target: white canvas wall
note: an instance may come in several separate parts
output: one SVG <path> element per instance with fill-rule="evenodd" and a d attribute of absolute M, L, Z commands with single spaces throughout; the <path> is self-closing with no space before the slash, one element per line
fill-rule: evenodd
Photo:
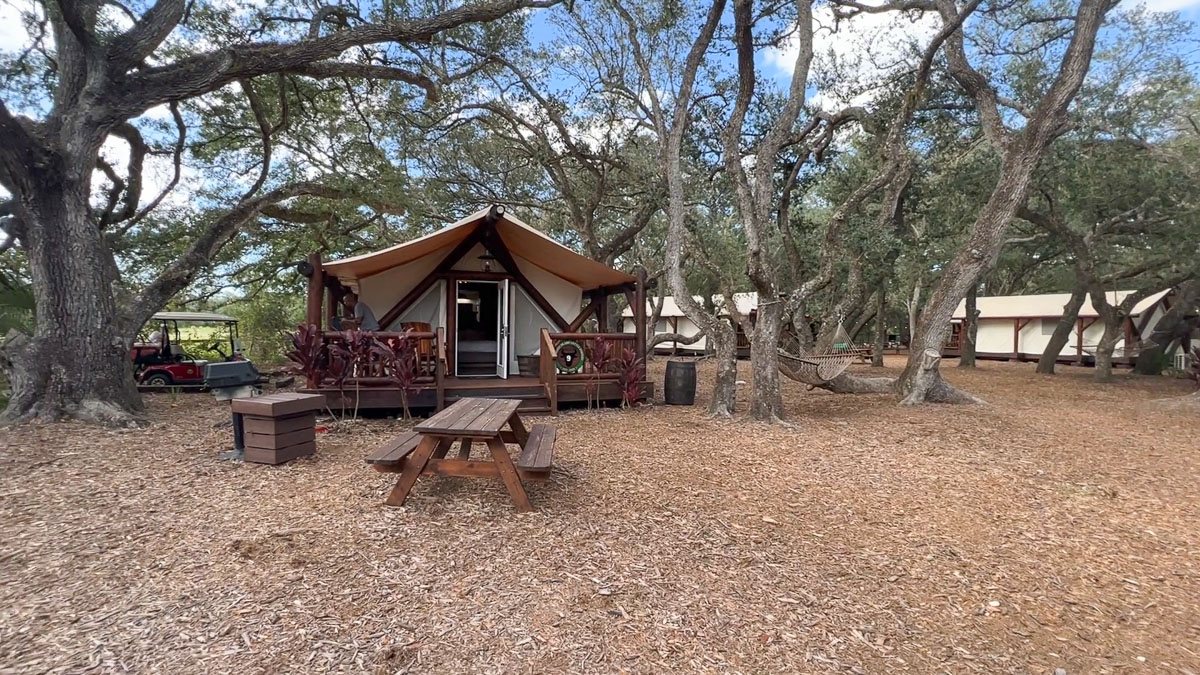
<path fill-rule="evenodd" d="M 358 281 L 358 293 L 360 301 L 366 303 L 372 310 L 377 318 L 381 318 L 437 267 L 440 262 L 450 251 L 450 247 L 446 247 L 431 254 L 410 262 L 362 279 Z"/>
<path fill-rule="evenodd" d="M 686 337 L 691 337 L 702 332 L 699 328 L 686 317 L 678 317 L 678 333 Z M 673 324 L 674 318 L 661 318 L 655 327 L 655 334 L 658 335 L 675 332 Z M 680 351 L 690 351 L 703 352 L 706 347 L 706 337 L 701 337 L 697 342 L 689 344 L 680 343 L 678 346 Z M 624 317 L 622 332 L 631 333 L 635 331 L 633 318 Z M 657 344 L 656 349 L 662 350 L 675 348 L 675 342 L 669 341 Z"/>
<path fill-rule="evenodd" d="M 445 293 L 446 281 L 437 281 L 411 306 L 406 310 L 389 326 L 385 326 L 383 330 L 400 330 L 403 323 L 410 322 L 418 322 L 430 324 L 433 331 L 446 326 L 445 312 L 446 308 Z"/>
<path fill-rule="evenodd" d="M 484 261 L 479 257 L 488 253 L 487 249 L 481 244 L 476 244 L 453 265 L 452 269 L 458 271 L 483 271 Z M 497 260 L 491 260 L 491 271 L 498 272 L 505 271 Z"/>
<path fill-rule="evenodd" d="M 980 319 L 976 347 L 977 352 L 1011 354 L 1013 350 L 1014 319 Z M 1018 353 L 1040 355 L 1048 344 L 1054 328 L 1058 321 L 1057 318 L 1031 319 L 1021 330 L 1019 336 Z M 1083 342 L 1085 353 L 1097 344 L 1103 333 L 1103 328 L 1098 321 L 1084 329 Z M 1077 353 L 1077 329 L 1073 329 L 1069 340 L 1060 352 L 1061 355 L 1074 357 Z M 1092 319 L 1084 319 L 1085 324 Z M 1124 345 L 1122 340 L 1118 346 Z"/>
<path fill-rule="evenodd" d="M 550 305 L 567 321 L 573 320 L 579 313 L 582 308 L 583 289 L 572 283 L 543 270 L 531 262 L 519 257 L 514 257 L 516 262 L 525 276 L 545 298 Z"/>
<path fill-rule="evenodd" d="M 511 318 L 509 347 L 510 373 L 532 375 L 537 373 L 521 373 L 516 356 L 539 353 L 541 329 L 545 328 L 553 332 L 558 331 L 521 287 L 513 283 L 511 293 L 510 305 L 512 314 Z"/>

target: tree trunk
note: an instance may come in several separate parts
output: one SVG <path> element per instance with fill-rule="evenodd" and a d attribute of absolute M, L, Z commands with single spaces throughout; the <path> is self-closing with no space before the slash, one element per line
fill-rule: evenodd
<path fill-rule="evenodd" d="M 1168 363 L 1166 357 L 1168 349 L 1186 332 L 1190 331 L 1190 326 L 1186 322 L 1187 317 L 1200 301 L 1200 279 L 1186 282 L 1180 286 L 1175 303 L 1160 319 L 1155 325 L 1151 333 L 1143 342 L 1135 366 L 1135 372 L 1147 375 L 1158 375 Z"/>
<path fill-rule="evenodd" d="M 1116 344 L 1122 338 L 1121 327 L 1121 314 L 1113 310 L 1109 316 L 1103 317 L 1104 331 L 1098 343 L 1095 354 L 1094 380 L 1103 383 L 1113 381 L 1113 356 Z"/>
<path fill-rule="evenodd" d="M 778 348 L 784 310 L 784 305 L 781 301 L 759 303 L 754 330 L 751 339 L 751 364 L 753 380 L 753 387 L 750 408 L 751 416 L 757 420 L 776 422 L 784 418 L 780 379 Z"/>
<path fill-rule="evenodd" d="M 977 283 L 971 286 L 966 297 L 965 310 L 965 316 L 962 331 L 961 355 L 958 367 L 963 368 L 976 368 L 976 347 L 978 327 L 977 295 L 979 283 Z"/>
<path fill-rule="evenodd" d="M 731 338 L 722 331 L 709 336 L 708 344 L 713 351 L 717 369 L 716 376 L 708 409 L 708 413 L 715 417 L 729 417 L 733 415 L 736 402 L 737 372 L 737 361 L 736 338 Z"/>
<path fill-rule="evenodd" d="M 35 418 L 51 420 L 74 418 L 111 425 L 131 423 L 143 407 L 133 379 L 128 340 L 124 335 L 116 309 L 114 268 L 102 233 L 88 213 L 88 182 L 80 171 L 55 171 L 55 179 L 42 180 L 37 191 L 22 198 L 18 213 L 25 226 L 24 243 L 36 306 L 36 329 L 21 358 L 14 359 L 12 375 L 12 397 L 0 420 L 14 422 Z"/>
<path fill-rule="evenodd" d="M 1036 373 L 1054 375 L 1057 359 L 1077 328 L 1078 313 L 1087 295 L 1086 286 L 1080 285 L 1073 292 L 1064 308 L 1063 314 L 1039 360 L 1036 369 Z"/>
<path fill-rule="evenodd" d="M 886 307 L 886 279 L 880 283 L 876 297 L 875 324 L 875 334 L 874 349 L 872 355 L 872 367 L 884 367 L 884 352 L 887 342 Z"/>
<path fill-rule="evenodd" d="M 911 350 L 913 346 L 913 342 L 916 335 L 919 313 L 919 303 L 922 290 L 922 279 L 919 277 L 914 283 L 913 291 L 910 299 L 907 303 L 907 339 L 906 344 Z"/>
<path fill-rule="evenodd" d="M 931 359 L 930 354 L 938 355 L 951 329 L 950 319 L 959 302 L 984 271 L 991 267 L 1003 244 L 1004 235 L 1019 205 L 1024 203 L 1032 172 L 1041 154 L 1036 147 L 1012 148 L 1003 161 L 999 178 L 988 201 L 980 212 L 967 238 L 946 266 L 939 281 L 921 313 L 911 345 L 908 364 L 899 382 L 903 405 L 912 405 L 927 402 L 959 402 L 978 398 L 958 392 L 942 380 L 938 368 L 940 359 Z"/>

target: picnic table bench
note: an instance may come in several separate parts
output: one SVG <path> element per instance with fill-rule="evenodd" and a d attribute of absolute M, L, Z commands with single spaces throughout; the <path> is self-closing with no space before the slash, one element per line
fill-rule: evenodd
<path fill-rule="evenodd" d="M 402 506 L 419 475 L 497 478 L 502 479 L 519 512 L 533 510 L 521 480 L 545 480 L 551 472 L 556 431 L 552 425 L 536 424 L 527 430 L 517 412 L 520 400 L 481 398 L 465 398 L 394 438 L 366 458 L 366 463 L 379 472 L 401 474 L 385 503 L 391 506 Z M 474 460 L 470 457 L 473 443 L 480 441 L 490 452 L 490 460 Z M 514 444 L 521 448 L 515 464 L 505 444 Z M 454 458 L 446 457 L 456 442 L 460 445 Z"/>

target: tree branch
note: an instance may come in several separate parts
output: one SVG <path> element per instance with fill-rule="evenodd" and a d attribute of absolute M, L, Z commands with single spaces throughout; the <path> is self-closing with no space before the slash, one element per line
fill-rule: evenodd
<path fill-rule="evenodd" d="M 158 0 L 131 28 L 111 42 L 108 54 L 110 72 L 115 74 L 124 73 L 127 69 L 140 63 L 153 52 L 170 34 L 183 18 L 186 6 L 186 0 Z"/>
<path fill-rule="evenodd" d="M 465 5 L 427 17 L 402 20 L 389 20 L 348 29 L 326 36 L 289 43 L 266 43 L 228 46 L 211 52 L 182 59 L 166 66 L 148 68 L 129 75 L 115 102 L 117 109 L 126 114 L 138 113 L 161 103 L 193 97 L 216 90 L 234 81 L 270 73 L 286 72 L 335 57 L 353 47 L 385 42 L 423 42 L 442 32 L 465 24 L 493 21 L 522 8 L 554 6 L 561 0 L 491 0 L 483 3 Z"/>
<path fill-rule="evenodd" d="M 286 73 L 306 76 L 318 79 L 339 78 L 351 78 L 402 81 L 425 89 L 427 101 L 434 102 L 440 100 L 441 93 L 436 83 L 429 78 L 419 73 L 396 67 L 366 64 L 346 63 L 334 61 L 323 61 L 310 63 L 287 69 Z"/>
<path fill-rule="evenodd" d="M 264 207 L 302 195 L 334 199 L 346 198 L 347 194 L 343 190 L 312 182 L 302 182 L 279 187 L 252 198 L 243 200 L 223 216 L 217 219 L 189 246 L 187 250 L 146 286 L 125 313 L 125 334 L 133 334 L 157 311 L 167 304 L 170 298 L 183 289 L 193 280 L 200 269 L 210 264 L 212 257 L 249 221 L 260 214 Z"/>

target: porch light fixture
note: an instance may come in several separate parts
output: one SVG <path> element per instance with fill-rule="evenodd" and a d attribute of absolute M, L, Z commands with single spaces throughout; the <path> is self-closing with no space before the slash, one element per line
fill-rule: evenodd
<path fill-rule="evenodd" d="M 495 259 L 495 257 L 489 253 L 485 253 L 477 257 L 482 262 L 482 268 L 484 272 L 492 272 L 492 263 Z"/>

